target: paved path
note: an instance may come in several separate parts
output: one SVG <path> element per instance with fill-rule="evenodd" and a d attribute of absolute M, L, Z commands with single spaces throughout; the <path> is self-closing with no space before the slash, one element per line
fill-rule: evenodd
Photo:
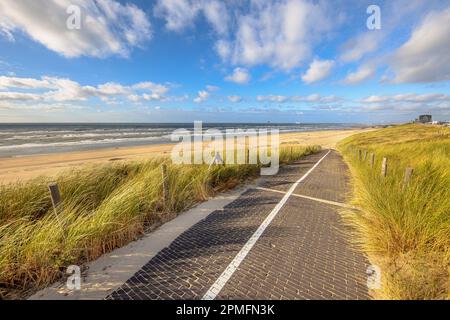
<path fill-rule="evenodd" d="M 215 211 L 186 231 L 149 261 L 144 267 L 119 288 L 110 294 L 106 299 L 319 299 L 368 299 L 366 280 L 367 261 L 364 256 L 350 249 L 345 236 L 348 233 L 337 212 L 339 207 L 333 203 L 342 203 L 348 190 L 347 168 L 336 151 L 324 152 L 310 156 L 295 164 L 283 167 L 277 176 L 264 178 L 259 188 L 249 190 L 222 210 Z"/>

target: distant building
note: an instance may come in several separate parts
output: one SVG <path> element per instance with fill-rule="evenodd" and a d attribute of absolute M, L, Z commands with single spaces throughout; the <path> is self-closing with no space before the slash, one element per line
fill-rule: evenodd
<path fill-rule="evenodd" d="M 420 115 L 417 121 L 417 122 L 422 123 L 428 123 L 432 122 L 432 115 Z"/>

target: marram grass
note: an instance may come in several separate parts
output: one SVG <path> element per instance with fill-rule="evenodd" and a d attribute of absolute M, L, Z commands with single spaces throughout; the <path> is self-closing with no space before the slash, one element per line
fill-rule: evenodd
<path fill-rule="evenodd" d="M 50 284 L 63 276 L 67 266 L 74 264 L 80 265 L 140 237 L 148 228 L 166 220 L 221 191 L 229 189 L 259 175 L 260 165 L 219 165 L 208 168 L 208 165 L 174 165 L 166 158 L 157 158 L 146 161 L 123 163 L 113 163 L 66 172 L 56 178 L 63 200 L 62 210 L 56 216 L 53 210 L 47 186 L 50 181 L 44 177 L 30 181 L 0 186 L 0 298 L 13 298 L 22 297 Z M 320 147 L 282 146 L 280 157 L 282 163 L 288 163 L 311 153 L 319 152 Z M 167 164 L 167 181 L 168 191 L 166 201 L 162 201 L 162 163 Z"/>
<path fill-rule="evenodd" d="M 342 141 L 339 147 L 350 167 L 353 178 L 352 204 L 363 209 L 361 213 L 343 212 L 344 219 L 355 228 L 353 239 L 359 247 L 367 253 L 371 262 L 381 267 L 382 277 L 382 285 L 380 290 L 373 290 L 374 297 L 382 299 L 445 299 L 449 298 L 450 244 L 450 127 L 419 125 L 402 125 L 355 135 Z M 381 164 L 383 156 L 387 158 L 388 169 L 386 178 L 381 175 Z M 404 178 L 406 167 L 414 168 L 414 172 L 409 182 L 405 186 Z M 374 168 L 370 166 L 370 153 L 375 153 Z M 362 150 L 362 160 L 359 159 L 358 150 Z M 363 152 L 367 151 L 366 160 Z"/>

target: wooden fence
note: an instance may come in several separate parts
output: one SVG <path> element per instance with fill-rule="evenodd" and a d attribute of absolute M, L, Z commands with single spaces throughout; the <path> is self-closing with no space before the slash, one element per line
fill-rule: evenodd
<path fill-rule="evenodd" d="M 351 152 L 355 157 L 358 161 L 365 162 L 368 160 L 371 168 L 375 167 L 376 153 L 370 153 L 366 150 L 359 149 L 353 148 Z M 381 171 L 380 173 L 382 177 L 387 177 L 390 171 L 389 169 L 390 167 L 389 162 L 387 157 L 381 157 Z M 414 170 L 412 167 L 406 167 L 403 180 L 403 187 L 407 186 L 413 174 Z"/>

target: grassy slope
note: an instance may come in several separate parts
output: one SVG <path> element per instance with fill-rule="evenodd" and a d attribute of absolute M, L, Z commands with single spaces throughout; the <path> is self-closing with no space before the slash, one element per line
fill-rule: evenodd
<path fill-rule="evenodd" d="M 447 298 L 449 293 L 450 219 L 450 128 L 416 125 L 403 125 L 355 135 L 342 141 L 339 147 L 350 167 L 353 175 L 354 191 L 352 203 L 364 210 L 359 214 L 344 212 L 345 220 L 355 227 L 355 240 L 368 255 L 372 263 L 377 264 L 382 270 L 382 288 L 374 293 L 377 298 L 404 299 L 426 299 Z M 376 155 L 375 168 L 370 167 L 369 156 L 364 160 L 359 160 L 355 153 L 360 149 Z M 414 168 L 414 173 L 407 187 L 402 186 L 406 166 Z M 381 177 L 381 163 L 383 156 L 388 158 L 388 177 Z"/>
<path fill-rule="evenodd" d="M 52 209 L 47 185 L 49 181 L 43 178 L 21 184 L 14 184 L 0 187 L 0 298 L 16 297 L 50 284 L 63 275 L 67 266 L 93 260 L 102 254 L 124 245 L 142 235 L 146 228 L 168 219 L 220 191 L 232 188 L 239 183 L 259 175 L 259 165 L 238 165 L 214 166 L 209 170 L 207 165 L 171 165 L 167 159 L 161 158 L 143 162 L 112 164 L 65 173 L 57 179 L 64 200 L 62 212 L 56 217 Z M 319 151 L 320 147 L 294 147 L 281 148 L 280 162 L 285 163 L 298 159 L 305 155 Z M 168 164 L 168 187 L 169 193 L 167 203 L 162 203 L 162 182 L 161 165 L 163 161 Z"/>

